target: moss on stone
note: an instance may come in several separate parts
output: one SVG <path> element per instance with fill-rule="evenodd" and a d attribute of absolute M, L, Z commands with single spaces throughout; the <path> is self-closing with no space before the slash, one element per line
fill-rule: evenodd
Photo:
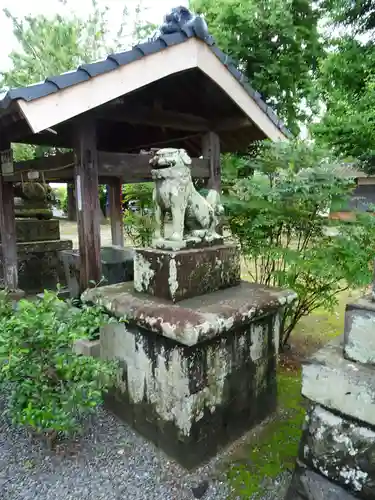
<path fill-rule="evenodd" d="M 279 409 L 275 417 L 268 423 L 242 448 L 240 457 L 236 457 L 229 468 L 228 475 L 229 482 L 234 491 L 234 498 L 248 499 L 260 497 L 270 483 L 283 472 L 293 469 L 298 451 L 305 411 L 301 394 L 301 373 L 281 372 L 278 379 L 279 389 Z"/>

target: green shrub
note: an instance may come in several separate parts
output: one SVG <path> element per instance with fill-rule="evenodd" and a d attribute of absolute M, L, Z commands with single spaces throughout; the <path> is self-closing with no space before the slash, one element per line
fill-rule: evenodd
<path fill-rule="evenodd" d="M 254 281 L 265 285 L 293 289 L 298 295 L 298 300 L 285 309 L 282 326 L 281 347 L 286 344 L 291 333 L 300 319 L 318 308 L 332 308 L 336 303 L 337 295 L 345 289 L 368 285 L 371 281 L 375 242 L 375 218 L 367 213 L 357 214 L 354 222 L 349 224 L 335 221 L 335 233 L 329 234 L 330 220 L 322 216 L 333 204 L 347 202 L 354 186 L 353 180 L 341 176 L 340 171 L 326 154 L 312 146 L 289 143 L 279 144 L 267 144 L 261 147 L 253 163 L 257 170 L 252 177 L 240 180 L 235 184 L 227 201 L 228 224 L 233 235 L 238 241 L 247 264 L 250 278 Z"/>
<path fill-rule="evenodd" d="M 0 320 L 2 319 L 9 318 L 13 313 L 13 306 L 11 301 L 9 300 L 7 291 L 5 290 L 0 290 Z"/>
<path fill-rule="evenodd" d="M 124 215 L 123 219 L 125 236 L 131 241 L 131 244 L 137 247 L 146 247 L 151 245 L 155 229 L 155 221 L 153 215 L 149 213 L 136 212 L 134 213 L 129 210 L 127 210 Z"/>
<path fill-rule="evenodd" d="M 137 206 L 141 213 L 144 213 L 148 209 L 152 209 L 153 205 L 152 195 L 154 187 L 154 183 L 151 182 L 130 184 L 123 185 L 123 201 L 127 209 L 127 204 L 131 201 L 137 201 Z"/>
<path fill-rule="evenodd" d="M 117 365 L 97 359 L 77 355 L 73 351 L 74 341 L 81 338 L 89 338 L 95 335 L 100 326 L 111 319 L 94 308 L 77 309 L 58 299 L 56 293 L 46 292 L 43 298 L 34 301 L 22 300 L 18 303 L 18 307 L 14 314 L 0 315 L 0 381 L 11 390 L 9 399 L 8 410 L 14 423 L 26 426 L 30 431 L 49 435 L 55 433 L 67 434 L 79 430 L 82 417 L 91 412 L 101 404 L 103 395 L 113 384 Z"/>
<path fill-rule="evenodd" d="M 125 209 L 123 219 L 125 236 L 130 240 L 131 244 L 137 247 L 146 247 L 151 244 L 155 228 L 155 223 L 153 215 L 153 204 L 152 195 L 154 186 L 153 183 L 139 183 L 135 184 L 128 184 L 123 186 L 123 200 L 126 207 L 128 207 L 128 203 L 135 200 L 137 211 L 133 212 L 127 208 Z"/>

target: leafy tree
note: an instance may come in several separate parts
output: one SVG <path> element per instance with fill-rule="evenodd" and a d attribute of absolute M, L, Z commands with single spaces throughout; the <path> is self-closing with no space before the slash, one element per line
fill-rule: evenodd
<path fill-rule="evenodd" d="M 284 312 L 282 324 L 281 347 L 285 345 L 299 320 L 318 308 L 330 308 L 336 304 L 336 297 L 342 290 L 370 284 L 372 273 L 371 266 L 375 241 L 375 218 L 369 214 L 358 214 L 354 223 L 335 222 L 335 237 L 325 231 L 329 222 L 323 215 L 330 207 L 334 209 L 346 203 L 354 186 L 353 180 L 342 177 L 337 164 L 326 152 L 314 145 L 286 143 L 266 143 L 260 147 L 253 163 L 256 169 L 254 176 L 237 181 L 226 203 L 229 228 L 241 247 L 252 280 L 265 285 L 293 289 L 299 296 L 294 303 L 287 306 Z"/>
<path fill-rule="evenodd" d="M 327 59 L 321 63 L 321 72 L 320 85 L 326 106 L 326 110 L 320 122 L 312 128 L 313 133 L 319 142 L 333 148 L 337 154 L 355 158 L 361 161 L 368 172 L 374 171 L 375 166 L 375 46 L 371 42 L 365 45 L 354 39 L 346 39 L 339 42 L 334 52 L 328 55 Z"/>
<path fill-rule="evenodd" d="M 336 24 L 348 27 L 359 33 L 367 32 L 375 28 L 375 5 L 373 0 L 323 0 L 321 3 L 321 7 Z"/>
<path fill-rule="evenodd" d="M 125 28 L 127 11 L 125 9 L 123 17 L 119 22 L 120 26 L 116 39 L 109 42 L 109 31 L 106 18 L 108 7 L 100 8 L 96 0 L 92 0 L 92 10 L 86 19 L 82 19 L 73 14 L 67 15 L 57 15 L 51 18 L 42 15 L 34 16 L 26 16 L 22 19 L 17 19 L 8 9 L 4 9 L 4 13 L 12 21 L 14 35 L 20 46 L 20 50 L 15 50 L 10 53 L 11 68 L 7 71 L 1 73 L 0 85 L 6 87 L 15 87 L 28 85 L 42 80 L 48 76 L 52 76 L 74 69 L 82 63 L 95 61 L 107 53 L 118 49 L 121 43 Z"/>
<path fill-rule="evenodd" d="M 321 4 L 333 26 L 343 25 L 345 30 L 343 35 L 330 40 L 330 50 L 320 64 L 320 76 L 318 82 L 318 86 L 326 108 L 319 123 L 312 127 L 312 132 L 319 143 L 333 148 L 337 154 L 361 160 L 367 171 L 372 172 L 375 168 L 375 139 L 374 126 L 375 116 L 374 112 L 375 96 L 375 42 L 372 35 L 375 24 L 375 4 L 366 0 L 357 1 L 343 0 L 325 0 Z"/>
<path fill-rule="evenodd" d="M 237 60 L 240 68 L 250 80 L 255 89 L 261 92 L 267 103 L 271 104 L 285 121 L 292 132 L 299 132 L 298 121 L 306 121 L 309 114 L 308 107 L 315 109 L 314 77 L 318 60 L 322 52 L 322 48 L 318 31 L 319 10 L 314 8 L 312 0 L 249 0 L 245 3 L 238 0 L 192 0 L 192 8 L 206 16 L 209 27 L 219 46 Z M 302 101 L 305 105 L 301 106 Z"/>

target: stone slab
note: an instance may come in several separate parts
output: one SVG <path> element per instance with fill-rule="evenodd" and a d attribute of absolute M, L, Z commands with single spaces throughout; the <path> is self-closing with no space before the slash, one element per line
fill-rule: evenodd
<path fill-rule="evenodd" d="M 312 471 L 303 467 L 297 467 L 293 477 L 291 485 L 286 496 L 285 500 L 354 500 L 359 498 L 339 486 L 332 483 L 327 479 Z"/>
<path fill-rule="evenodd" d="M 42 292 L 46 289 L 56 289 L 57 284 L 65 285 L 65 279 L 62 265 L 59 258 L 59 251 L 64 250 L 71 249 L 73 245 L 71 240 L 59 240 L 55 241 L 46 241 L 26 243 L 17 243 L 18 272 L 19 276 L 19 287 L 27 293 L 32 294 Z M 1 244 L 0 247 L 0 285 L 3 279 L 2 256 Z"/>
<path fill-rule="evenodd" d="M 371 296 L 365 296 L 353 303 L 347 305 L 345 315 L 345 326 L 344 341 L 345 339 L 344 351 L 345 355 L 348 359 L 362 363 L 375 365 L 375 302 L 373 302 Z"/>
<path fill-rule="evenodd" d="M 302 389 L 302 394 L 313 402 L 318 403 L 327 408 L 361 421 L 370 426 L 375 426 L 375 368 L 353 362 L 344 358 L 343 351 L 344 344 L 342 336 L 320 350 L 303 366 Z"/>
<path fill-rule="evenodd" d="M 180 250 L 176 251 L 156 249 L 136 249 L 134 260 L 134 287 L 136 291 L 176 302 L 240 284 L 240 257 L 238 248 L 234 245 L 219 245 L 208 248 Z"/>
<path fill-rule="evenodd" d="M 87 290 L 82 296 L 82 301 L 96 304 L 104 307 L 111 313 L 119 318 L 126 317 L 130 324 L 164 336 L 185 345 L 190 346 L 233 332 L 244 327 L 257 319 L 280 311 L 284 305 L 296 299 L 296 294 L 290 291 L 264 287 L 259 285 L 243 282 L 238 286 L 185 300 L 173 305 L 169 301 L 134 292 L 132 283 L 126 283 Z M 278 338 L 274 341 L 278 344 Z"/>
<path fill-rule="evenodd" d="M 121 418 L 188 469 L 193 468 L 214 455 L 222 447 L 231 442 L 272 413 L 276 407 L 277 392 L 276 379 L 278 323 L 276 311 L 258 319 L 237 331 L 235 335 L 226 335 L 189 347 L 167 338 L 142 329 L 131 328 L 123 324 L 109 324 L 101 329 L 100 338 L 101 358 L 118 360 L 120 364 L 116 389 L 106 399 L 107 405 Z"/>
<path fill-rule="evenodd" d="M 366 427 L 355 421 L 333 413 L 318 405 L 311 405 L 306 418 L 306 427 L 302 437 L 300 449 L 300 459 L 305 465 L 357 495 L 360 499 L 369 500 L 375 498 L 375 428 Z"/>
<path fill-rule="evenodd" d="M 76 354 L 88 357 L 92 357 L 99 358 L 100 356 L 100 342 L 101 341 L 97 340 L 80 339 L 74 342 L 73 350 Z"/>

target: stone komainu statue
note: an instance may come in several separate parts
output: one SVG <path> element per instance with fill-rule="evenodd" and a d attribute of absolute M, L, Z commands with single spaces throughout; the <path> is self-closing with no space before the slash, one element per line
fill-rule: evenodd
<path fill-rule="evenodd" d="M 220 202 L 219 193 L 215 190 L 210 190 L 205 198 L 197 191 L 192 183 L 191 168 L 192 160 L 184 149 L 165 148 L 158 151 L 150 161 L 153 168 L 151 172 L 155 184 L 153 198 L 155 207 L 156 229 L 156 238 L 161 244 L 164 237 L 164 223 L 166 214 L 170 213 L 172 217 L 172 233 L 169 239 L 175 242 L 181 242 L 185 240 L 197 239 L 201 241 L 212 241 L 221 238 L 217 231 L 220 216 L 224 210 Z"/>
<path fill-rule="evenodd" d="M 165 16 L 164 22 L 160 28 L 158 36 L 170 34 L 182 31 L 185 28 L 192 28 L 197 36 L 202 39 L 207 39 L 210 37 L 207 25 L 204 19 L 200 16 L 192 13 L 188 8 L 181 6 L 173 8 L 170 13 Z"/>

